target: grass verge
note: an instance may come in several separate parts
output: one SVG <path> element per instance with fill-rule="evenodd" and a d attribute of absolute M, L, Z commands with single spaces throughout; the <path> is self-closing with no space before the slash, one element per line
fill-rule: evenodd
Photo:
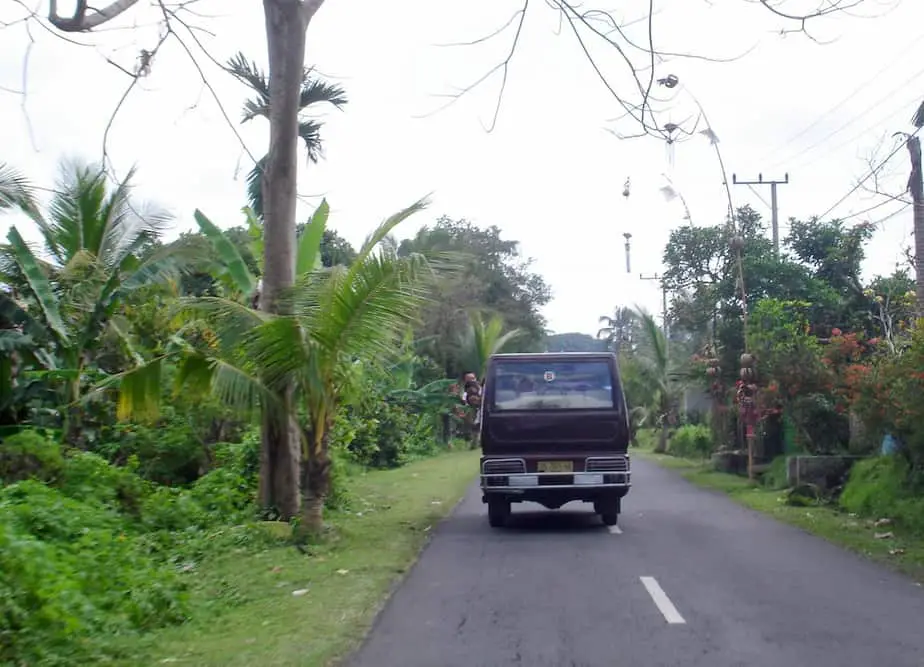
<path fill-rule="evenodd" d="M 346 654 L 361 641 L 388 593 L 415 560 L 432 527 L 451 510 L 477 472 L 478 451 L 462 451 L 416 462 L 395 470 L 369 472 L 351 478 L 352 511 L 328 514 L 332 529 L 325 543 L 311 547 L 307 556 L 293 547 L 280 544 L 259 549 L 245 545 L 233 552 L 210 558 L 201 568 L 190 571 L 191 592 L 196 608 L 204 611 L 184 626 L 153 633 L 131 647 L 133 656 L 120 665 L 182 664 L 200 666 L 323 666 Z"/>
<path fill-rule="evenodd" d="M 784 492 L 766 487 L 742 477 L 712 470 L 708 462 L 691 460 L 663 454 L 656 454 L 649 449 L 634 448 L 631 454 L 655 462 L 664 467 L 676 470 L 686 479 L 699 486 L 723 492 L 736 502 L 790 524 L 912 577 L 917 582 L 924 583 L 924 537 L 903 533 L 890 527 L 875 527 L 873 518 L 864 518 L 849 514 L 829 505 L 795 506 L 786 504 Z M 889 533 L 890 537 L 875 537 Z"/>

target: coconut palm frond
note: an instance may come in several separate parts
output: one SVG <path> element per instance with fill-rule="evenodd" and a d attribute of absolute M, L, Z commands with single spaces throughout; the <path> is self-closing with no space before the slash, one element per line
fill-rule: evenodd
<path fill-rule="evenodd" d="M 4 163 L 0 162 L 0 209 L 15 208 L 28 212 L 35 211 L 36 207 L 32 187 L 28 180 L 16 170 Z"/>

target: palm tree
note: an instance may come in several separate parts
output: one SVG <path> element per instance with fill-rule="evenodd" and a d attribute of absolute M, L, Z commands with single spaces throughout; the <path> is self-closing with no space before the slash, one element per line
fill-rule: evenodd
<path fill-rule="evenodd" d="M 72 441 L 77 437 L 80 425 L 78 401 L 82 398 L 85 371 L 104 341 L 115 339 L 134 362 L 132 371 L 110 378 L 109 386 L 123 383 L 125 392 L 133 382 L 157 382 L 159 367 L 147 363 L 137 352 L 130 324 L 118 314 L 119 307 L 132 292 L 179 276 L 184 256 L 173 246 L 155 246 L 169 215 L 159 210 L 144 207 L 130 198 L 132 172 L 111 191 L 101 169 L 75 163 L 64 163 L 53 197 L 43 215 L 29 198 L 8 199 L 29 215 L 43 239 L 44 260 L 34 252 L 14 225 L 8 232 L 8 244 L 0 249 L 0 280 L 13 288 L 10 293 L 0 293 L 0 312 L 41 345 L 33 351 L 31 362 L 65 383 L 61 398 L 68 409 L 65 434 Z"/>
<path fill-rule="evenodd" d="M 616 307 L 613 316 L 600 316 L 599 323 L 604 325 L 597 333 L 597 338 L 606 341 L 607 346 L 617 354 L 622 351 L 624 345 L 631 348 L 635 316 L 631 308 L 625 307 Z"/>
<path fill-rule="evenodd" d="M 640 308 L 636 308 L 631 311 L 639 323 L 640 335 L 639 348 L 637 358 L 637 371 L 640 381 L 646 385 L 647 392 L 652 398 L 652 409 L 661 425 L 661 432 L 655 452 L 665 452 L 667 448 L 669 421 L 676 398 L 677 389 L 671 369 L 666 337 L 651 314 Z"/>
<path fill-rule="evenodd" d="M 268 409 L 297 424 L 301 443 L 302 489 L 300 532 L 304 535 L 321 531 L 324 501 L 330 490 L 329 432 L 341 403 L 341 394 L 355 360 L 387 359 L 399 346 L 408 326 L 424 301 L 433 265 L 421 255 L 400 256 L 382 243 L 397 225 L 426 206 L 423 200 L 386 219 L 368 238 L 350 266 L 320 267 L 320 247 L 328 209 L 324 201 L 299 241 L 296 286 L 288 296 L 287 315 L 262 313 L 234 299 L 204 298 L 185 300 L 185 307 L 208 322 L 217 336 L 210 350 L 190 350 L 181 364 L 180 381 L 191 388 L 207 389 L 238 410 Z M 290 518 L 292 508 L 282 509 L 283 518 Z"/>
<path fill-rule="evenodd" d="M 503 318 L 498 314 L 493 314 L 486 322 L 480 312 L 472 312 L 469 317 L 469 328 L 460 341 L 461 357 L 469 367 L 465 370 L 471 370 L 480 378 L 484 377 L 490 356 L 501 352 L 509 343 L 523 336 L 525 332 L 519 328 L 505 331 Z"/>
<path fill-rule="evenodd" d="M 270 94 L 267 76 L 253 61 L 249 61 L 242 53 L 238 52 L 227 64 L 228 71 L 254 91 L 257 96 L 244 102 L 242 124 L 259 117 L 269 120 L 270 110 Z M 348 101 L 345 91 L 338 85 L 325 82 L 314 75 L 312 68 L 304 68 L 299 103 L 300 114 L 317 105 L 325 103 L 341 109 Z M 298 134 L 304 144 L 309 163 L 317 163 L 323 155 L 321 134 L 322 122 L 311 118 L 303 118 L 299 123 Z M 247 177 L 248 195 L 251 207 L 258 218 L 262 218 L 263 206 L 263 175 L 268 156 L 263 156 L 255 165 Z"/>
<path fill-rule="evenodd" d="M 0 162 L 0 210 L 13 208 L 30 212 L 35 211 L 35 204 L 32 192 L 32 187 L 26 179 L 17 171 L 5 163 Z"/>

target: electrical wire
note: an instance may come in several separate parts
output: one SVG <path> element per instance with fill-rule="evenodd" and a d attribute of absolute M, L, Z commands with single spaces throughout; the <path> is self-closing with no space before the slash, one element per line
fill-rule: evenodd
<path fill-rule="evenodd" d="M 821 220 L 826 217 L 855 192 L 867 181 L 871 178 L 893 157 L 906 146 L 907 140 L 918 135 L 924 127 L 919 127 L 912 133 L 908 137 L 904 143 L 900 143 L 876 166 L 871 169 L 868 174 L 859 181 L 853 187 L 822 214 L 818 216 Z"/>
<path fill-rule="evenodd" d="M 784 163 L 791 162 L 803 155 L 823 144 L 869 114 L 872 111 L 877 108 L 886 100 L 894 96 L 894 94 L 907 89 L 909 84 L 924 75 L 924 67 L 890 91 L 886 95 L 872 103 L 861 112 L 850 118 L 845 122 L 825 136 L 785 159 L 777 161 L 770 166 L 771 169 Z M 862 136 L 872 128 L 867 128 L 858 136 Z"/>
<path fill-rule="evenodd" d="M 791 137 L 780 146 L 763 156 L 759 161 L 760 162 L 770 157 L 803 136 L 816 126 L 825 118 L 842 107 L 845 103 L 849 101 L 875 81 L 920 42 L 920 38 L 916 36 L 912 41 L 905 46 L 894 58 L 880 68 L 876 73 L 856 87 L 853 91 L 843 98 L 817 117 L 811 123 L 796 134 Z"/>

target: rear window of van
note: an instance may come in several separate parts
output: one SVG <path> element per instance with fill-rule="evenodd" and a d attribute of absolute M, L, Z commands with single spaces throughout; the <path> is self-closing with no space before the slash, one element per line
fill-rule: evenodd
<path fill-rule="evenodd" d="M 575 362 L 557 361 L 508 361 L 500 360 L 494 363 L 492 376 L 493 392 L 492 408 L 499 411 L 514 410 L 613 409 L 617 404 L 618 388 L 614 388 L 614 379 L 610 364 L 605 361 L 592 360 Z"/>

